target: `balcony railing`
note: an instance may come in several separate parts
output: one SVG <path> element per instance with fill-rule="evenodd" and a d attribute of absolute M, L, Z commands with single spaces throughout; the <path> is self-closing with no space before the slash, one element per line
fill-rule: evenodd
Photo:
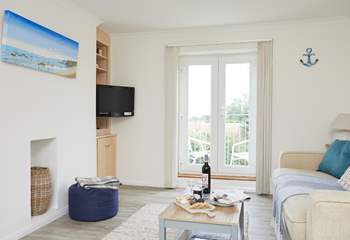
<path fill-rule="evenodd" d="M 249 165 L 249 153 L 248 149 L 249 145 L 249 124 L 246 122 L 242 122 L 240 123 L 226 123 L 225 130 L 225 165 L 229 167 L 240 166 L 245 166 Z M 195 129 L 197 130 L 195 136 L 191 136 L 190 134 L 188 146 L 189 146 L 189 162 L 191 165 L 202 164 L 205 153 L 210 155 L 210 142 L 204 139 L 199 139 L 201 138 L 197 136 L 203 134 L 198 134 L 198 129 L 202 129 L 205 134 L 202 135 L 209 135 L 207 131 L 209 127 L 202 123 L 196 123 Z"/>

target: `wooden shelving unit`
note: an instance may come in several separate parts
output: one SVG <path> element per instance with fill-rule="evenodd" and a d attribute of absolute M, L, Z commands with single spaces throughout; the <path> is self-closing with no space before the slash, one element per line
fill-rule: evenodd
<path fill-rule="evenodd" d="M 108 60 L 108 57 L 104 56 L 100 54 L 96 53 L 97 60 L 98 59 Z"/>
<path fill-rule="evenodd" d="M 110 78 L 110 38 L 108 34 L 101 29 L 97 28 L 96 54 L 96 84 L 101 84 L 108 85 L 111 83 Z M 110 118 L 104 117 L 96 117 L 96 136 L 102 136 L 111 134 L 111 122 Z"/>
<path fill-rule="evenodd" d="M 106 69 L 104 69 L 100 67 L 96 66 L 96 69 L 98 73 L 101 72 L 108 72 L 108 70 Z"/>
<path fill-rule="evenodd" d="M 96 53 L 96 83 L 99 84 L 110 84 L 110 76 L 109 72 L 110 58 L 110 40 L 108 34 L 99 29 L 97 31 Z"/>
<path fill-rule="evenodd" d="M 97 157 L 97 176 L 116 176 L 116 135 L 111 133 L 111 118 L 105 117 L 96 117 L 96 135 Z M 97 28 L 96 53 L 96 84 L 111 85 L 110 76 L 110 38 L 108 34 L 101 29 Z"/>

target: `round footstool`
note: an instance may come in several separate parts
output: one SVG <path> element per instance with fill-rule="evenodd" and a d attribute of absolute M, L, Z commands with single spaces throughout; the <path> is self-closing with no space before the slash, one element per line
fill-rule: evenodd
<path fill-rule="evenodd" d="M 80 221 L 84 221 L 93 222 L 107 219 L 113 217 L 117 214 L 119 206 L 118 194 L 118 190 L 110 189 L 99 189 L 95 188 L 87 189 L 80 187 L 77 183 L 69 187 L 69 215 L 72 219 Z"/>

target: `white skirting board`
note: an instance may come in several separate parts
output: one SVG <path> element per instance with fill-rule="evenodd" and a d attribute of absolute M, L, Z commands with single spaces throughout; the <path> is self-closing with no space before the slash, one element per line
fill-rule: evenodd
<path fill-rule="evenodd" d="M 31 222 L 31 223 L 24 227 L 4 237 L 2 240 L 17 240 L 27 235 L 44 226 L 67 214 L 68 214 L 68 206 L 66 206 L 62 208 L 57 210 L 50 210 L 46 213 L 45 214 L 40 216 L 32 217 Z"/>

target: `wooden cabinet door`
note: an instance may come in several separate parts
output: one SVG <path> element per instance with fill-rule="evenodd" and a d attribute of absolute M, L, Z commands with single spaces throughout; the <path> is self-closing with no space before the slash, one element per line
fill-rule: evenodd
<path fill-rule="evenodd" d="M 116 138 L 117 137 L 113 136 L 111 137 L 99 138 L 97 141 L 97 175 L 100 176 L 116 176 Z"/>

